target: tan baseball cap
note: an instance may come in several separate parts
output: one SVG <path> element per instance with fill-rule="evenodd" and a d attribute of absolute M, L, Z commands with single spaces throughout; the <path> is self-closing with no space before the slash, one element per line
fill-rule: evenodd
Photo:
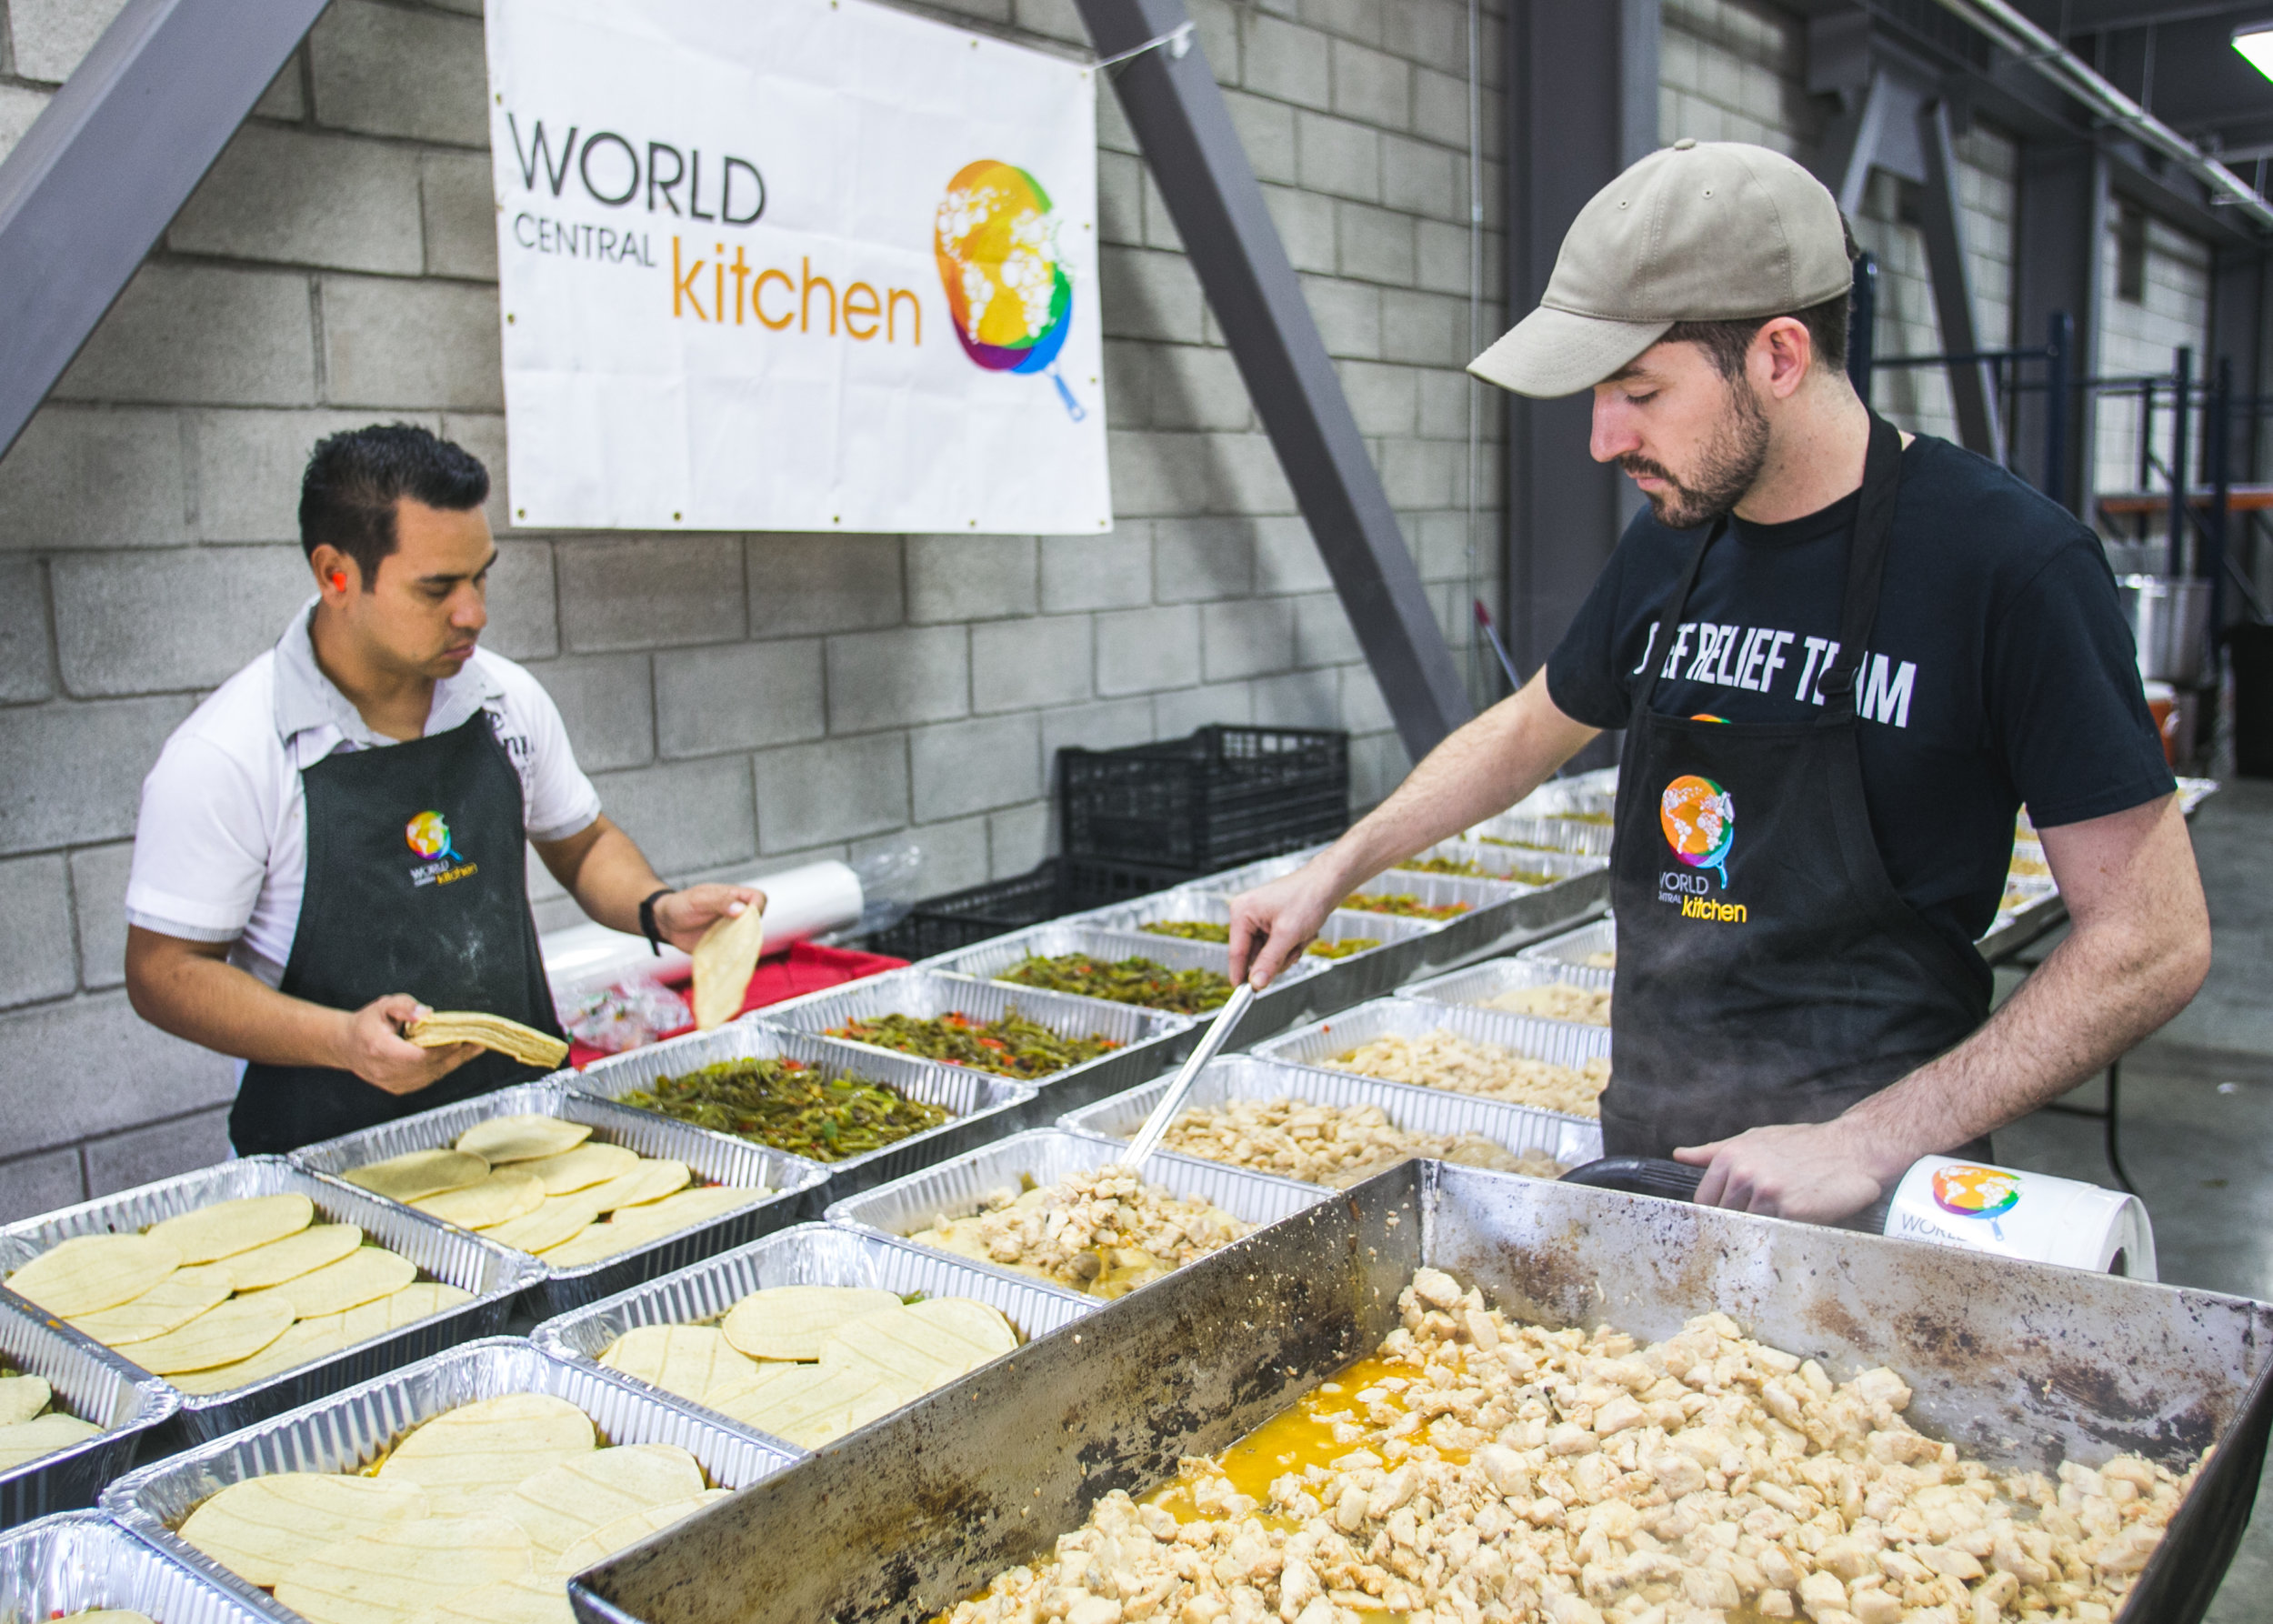
<path fill-rule="evenodd" d="M 1527 397 L 1556 397 L 1588 389 L 1642 354 L 1677 322 L 1771 316 L 1824 303 L 1849 290 L 1852 274 L 1840 211 L 1829 191 L 1797 162 L 1761 145 L 1681 139 L 1636 163 L 1588 202 L 1567 232 L 1540 306 L 1469 365 L 1471 374 Z"/>

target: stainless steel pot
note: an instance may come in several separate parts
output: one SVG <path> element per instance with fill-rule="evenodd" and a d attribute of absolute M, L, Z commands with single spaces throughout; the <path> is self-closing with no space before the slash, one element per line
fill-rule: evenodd
<path fill-rule="evenodd" d="M 2118 576 L 2118 591 L 2123 611 L 2134 632 L 2139 667 L 2143 679 L 2193 683 L 2209 676 L 2208 661 L 2211 582 L 2201 579 L 2137 574 Z"/>

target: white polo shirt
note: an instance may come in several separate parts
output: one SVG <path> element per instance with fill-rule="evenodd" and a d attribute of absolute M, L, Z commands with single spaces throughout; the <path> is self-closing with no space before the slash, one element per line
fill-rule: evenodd
<path fill-rule="evenodd" d="M 230 960 L 274 987 L 290 957 L 304 891 L 307 847 L 303 768 L 338 751 L 384 747 L 396 742 L 373 731 L 316 664 L 308 628 L 316 600 L 313 597 L 293 617 L 279 642 L 218 688 L 173 733 L 144 784 L 125 912 L 130 924 L 181 939 L 234 943 Z M 597 792 L 577 766 L 557 709 L 539 682 L 512 661 L 479 648 L 458 674 L 436 685 L 425 734 L 447 733 L 484 709 L 522 781 L 526 835 L 540 842 L 565 838 L 586 828 L 601 811 Z"/>

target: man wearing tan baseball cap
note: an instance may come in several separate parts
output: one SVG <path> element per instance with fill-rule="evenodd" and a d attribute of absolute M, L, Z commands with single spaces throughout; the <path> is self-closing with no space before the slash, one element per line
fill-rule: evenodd
<path fill-rule="evenodd" d="M 1593 391 L 1592 456 L 1618 466 L 1647 499 L 1544 671 L 1436 749 L 1385 803 L 1306 868 L 1234 900 L 1233 968 L 1267 981 L 1355 887 L 1523 799 L 1603 729 L 1623 728 L 1611 875 L 1617 961 L 1611 1078 L 1599 1101 L 1605 1151 L 1701 1167 L 1698 1201 L 1824 1222 L 1869 1208 L 1925 1155 L 1989 1156 L 1988 1135 L 2088 1078 L 2184 1007 L 2207 972 L 2209 936 L 2198 873 L 2104 554 L 2091 532 L 2003 468 L 1931 436 L 1902 435 L 1862 404 L 1845 374 L 1852 244 L 1832 195 L 1793 160 L 1757 145 L 1680 140 L 1640 161 L 1590 200 L 1569 228 L 1540 305 L 1471 365 L 1477 377 L 1531 397 Z M 1988 970 L 1973 946 L 1998 912 L 2020 807 L 2027 806 L 2075 923 L 2072 935 L 1993 1017 Z"/>

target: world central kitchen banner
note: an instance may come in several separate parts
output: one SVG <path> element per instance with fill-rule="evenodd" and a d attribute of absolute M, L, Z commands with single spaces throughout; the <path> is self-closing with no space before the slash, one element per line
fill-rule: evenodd
<path fill-rule="evenodd" d="M 489 0 L 487 23 L 511 492 L 517 524 L 627 529 L 1094 533 L 1110 528 L 1096 277 L 1095 79 L 1082 65 L 857 0 Z"/>

